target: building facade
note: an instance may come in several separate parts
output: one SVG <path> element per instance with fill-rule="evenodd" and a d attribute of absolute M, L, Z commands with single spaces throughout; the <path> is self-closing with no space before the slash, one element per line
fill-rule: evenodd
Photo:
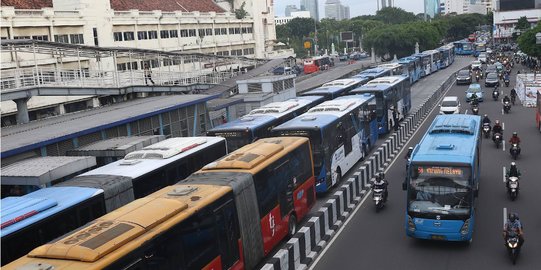
<path fill-rule="evenodd" d="M 515 28 L 520 17 L 526 17 L 532 28 L 541 20 L 541 0 L 500 0 L 495 3 L 495 9 L 493 13 L 494 22 L 493 35 L 495 42 L 504 43 L 510 41 L 513 37 L 513 33 L 520 34 Z"/>
<path fill-rule="evenodd" d="M 295 18 L 311 18 L 310 15 L 311 14 L 307 11 L 298 11 L 294 12 L 291 12 L 291 16 L 281 17 L 275 17 L 275 25 L 282 25 L 287 24 L 287 23 Z"/>
<path fill-rule="evenodd" d="M 424 10 L 425 16 L 427 16 L 431 18 L 434 18 L 436 14 L 439 14 L 440 10 L 440 0 L 424 0 Z"/>
<path fill-rule="evenodd" d="M 345 6 L 340 3 L 340 0 L 327 0 L 325 4 L 325 16 L 326 18 L 338 20 L 349 19 L 349 7 Z"/>
<path fill-rule="evenodd" d="M 310 13 L 310 17 L 317 21 L 319 21 L 319 9 L 318 0 L 301 0 L 300 5 L 300 10 L 303 11 L 309 11 Z"/>
<path fill-rule="evenodd" d="M 287 5 L 285 8 L 285 17 L 291 17 L 291 12 L 294 12 L 299 11 L 299 10 L 296 5 Z"/>

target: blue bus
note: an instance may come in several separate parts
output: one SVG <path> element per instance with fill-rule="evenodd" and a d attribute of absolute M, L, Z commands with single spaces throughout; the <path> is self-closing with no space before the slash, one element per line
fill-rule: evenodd
<path fill-rule="evenodd" d="M 314 167 L 316 178 L 316 192 L 320 193 L 328 191 L 333 186 L 340 182 L 342 178 L 358 161 L 366 156 L 377 140 L 377 124 L 374 113 L 373 95 L 368 94 L 364 95 L 348 96 L 339 97 L 333 100 L 324 102 L 311 109 L 306 113 L 300 116 L 274 128 L 272 132 L 273 136 L 301 136 L 309 138 L 312 148 Z"/>
<path fill-rule="evenodd" d="M 340 79 L 331 81 L 326 83 L 319 87 L 302 93 L 302 96 L 323 96 L 326 100 L 330 100 L 334 99 L 339 96 L 345 95 L 351 90 L 367 82 L 369 80 L 365 78 L 349 78 L 347 79 Z"/>
<path fill-rule="evenodd" d="M 379 65 L 377 67 L 385 69 L 387 69 L 390 71 L 390 75 L 388 76 L 401 76 L 399 75 L 405 76 L 409 76 L 409 74 L 407 70 L 407 67 L 397 62 L 392 62 L 394 63 L 387 63 Z"/>
<path fill-rule="evenodd" d="M 407 68 L 408 75 L 410 80 L 410 84 L 412 84 L 418 81 L 421 77 L 421 63 L 420 58 L 411 56 L 410 57 L 406 57 L 399 59 L 399 63 L 403 65 Z"/>
<path fill-rule="evenodd" d="M 356 75 L 352 76 L 352 78 L 366 78 L 369 80 L 386 76 L 391 76 L 391 70 L 387 69 L 388 68 L 374 67 L 376 68 L 372 68 L 364 70 Z"/>
<path fill-rule="evenodd" d="M 423 53 L 429 55 L 430 57 L 430 65 L 431 73 L 437 72 L 440 68 L 441 70 L 441 52 L 438 50 L 428 50 L 423 52 Z"/>
<path fill-rule="evenodd" d="M 391 131 L 393 122 L 392 115 L 392 110 L 396 108 L 400 114 L 398 121 L 403 119 L 409 112 L 411 108 L 411 85 L 409 79 L 403 76 L 392 76 L 375 79 L 362 86 L 351 91 L 350 94 L 365 94 L 367 93 L 375 95 L 376 111 L 376 116 L 378 124 L 378 134 L 385 134 Z"/>
<path fill-rule="evenodd" d="M 476 57 L 478 57 L 481 52 L 486 52 L 486 43 L 484 42 L 478 42 L 474 43 L 474 51 L 473 55 Z"/>
<path fill-rule="evenodd" d="M 480 130 L 481 120 L 480 116 L 457 114 L 455 115 L 441 115 L 437 116 L 419 143 L 414 148 L 408 168 L 406 185 L 407 193 L 407 205 L 405 227 L 407 236 L 416 238 L 449 241 L 471 241 L 475 220 L 474 204 L 479 188 L 480 166 Z"/>
<path fill-rule="evenodd" d="M 465 40 L 460 40 L 462 41 L 457 41 L 453 43 L 456 56 L 457 55 L 472 55 L 474 51 L 474 47 L 472 42 Z"/>
<path fill-rule="evenodd" d="M 421 63 L 421 77 L 423 77 L 427 76 L 431 74 L 431 59 L 430 55 L 423 53 L 416 53 L 418 54 L 414 54 L 411 56 L 419 58 Z"/>
<path fill-rule="evenodd" d="M 454 47 L 452 44 L 448 44 L 443 46 L 437 49 L 440 51 L 441 55 L 441 68 L 445 68 L 451 65 L 454 61 L 455 55 Z"/>
<path fill-rule="evenodd" d="M 304 96 L 295 98 L 280 102 L 274 102 L 253 110 L 244 116 L 240 118 L 213 128 L 207 131 L 207 136 L 214 136 L 226 138 L 228 152 L 232 152 L 258 139 L 268 137 L 270 131 L 273 127 L 285 122 L 305 112 L 314 106 L 324 101 L 325 98 L 321 96 Z"/>
<path fill-rule="evenodd" d="M 2 247 L 1 252 L 2 266 L 25 255 L 33 249 L 85 224 L 105 214 L 106 210 L 104 193 L 101 189 L 81 187 L 46 187 L 20 197 L 8 197 L 1 200 L 1 241 Z"/>

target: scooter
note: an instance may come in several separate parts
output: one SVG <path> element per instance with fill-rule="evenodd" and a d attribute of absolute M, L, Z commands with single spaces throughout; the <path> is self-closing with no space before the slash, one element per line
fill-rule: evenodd
<path fill-rule="evenodd" d="M 504 79 L 505 86 L 508 87 L 509 87 L 509 83 L 510 83 L 509 79 Z"/>
<path fill-rule="evenodd" d="M 483 126 L 483 133 L 485 137 L 486 138 L 488 139 L 490 135 L 490 132 L 491 128 L 489 123 L 484 123 Z"/>
<path fill-rule="evenodd" d="M 479 111 L 479 108 L 477 104 L 472 104 L 471 107 L 473 108 L 471 108 L 474 115 L 478 115 Z"/>
<path fill-rule="evenodd" d="M 509 151 L 510 151 L 510 153 L 514 160 L 516 160 L 521 151 L 520 146 L 519 148 L 518 144 L 512 144 L 512 146 Z"/>
<path fill-rule="evenodd" d="M 513 201 L 518 197 L 519 187 L 519 178 L 514 176 L 512 176 L 507 178 L 507 187 L 509 196 L 512 201 Z"/>
<path fill-rule="evenodd" d="M 480 76 L 478 73 L 476 76 L 476 82 L 479 82 L 480 78 Z"/>
<path fill-rule="evenodd" d="M 377 212 L 378 211 L 381 210 L 384 206 L 385 201 L 384 196 L 384 189 L 374 189 L 373 192 L 373 200 L 375 204 L 375 208 Z"/>
<path fill-rule="evenodd" d="M 511 106 L 509 102 L 510 101 L 505 101 L 503 105 L 504 112 L 507 114 L 510 112 Z"/>
<path fill-rule="evenodd" d="M 510 232 L 509 232 L 507 237 L 506 240 L 506 245 L 513 265 L 515 265 L 520 252 L 519 237 L 517 233 L 513 231 L 512 231 Z"/>
<path fill-rule="evenodd" d="M 500 133 L 495 133 L 493 136 L 493 140 L 495 144 L 497 149 L 499 149 L 500 146 L 502 142 L 502 134 Z"/>
<path fill-rule="evenodd" d="M 496 101 L 499 99 L 499 91 L 496 89 L 494 89 L 492 93 L 492 96 L 495 102 Z"/>

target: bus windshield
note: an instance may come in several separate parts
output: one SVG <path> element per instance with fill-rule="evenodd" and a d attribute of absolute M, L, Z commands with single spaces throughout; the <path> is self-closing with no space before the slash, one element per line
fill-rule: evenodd
<path fill-rule="evenodd" d="M 469 183 L 470 173 L 470 169 L 466 167 L 442 167 L 421 165 L 412 167 L 412 175 L 408 192 L 408 210 L 409 216 L 434 219 L 438 216 L 444 216 L 444 219 L 469 219 L 472 200 L 472 187 Z"/>
<path fill-rule="evenodd" d="M 232 152 L 240 148 L 245 145 L 249 144 L 253 141 L 252 137 L 252 133 L 249 131 L 229 131 L 227 132 L 216 132 L 211 134 L 209 133 L 210 136 L 214 136 L 221 137 L 225 138 L 227 143 L 227 148 L 228 152 Z"/>

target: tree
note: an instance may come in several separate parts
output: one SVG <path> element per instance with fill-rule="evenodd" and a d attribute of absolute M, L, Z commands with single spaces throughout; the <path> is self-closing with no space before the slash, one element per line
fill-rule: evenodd
<path fill-rule="evenodd" d="M 414 13 L 408 12 L 400 8 L 392 7 L 387 7 L 379 10 L 376 14 L 375 19 L 389 24 L 401 24 L 416 21 L 417 19 L 416 15 Z"/>
<path fill-rule="evenodd" d="M 307 36 L 309 36 L 310 33 L 314 31 L 315 27 L 315 21 L 311 18 L 295 18 L 293 19 L 287 23 L 287 27 L 289 28 L 289 31 L 293 37 L 296 37 L 301 38 Z"/>
<path fill-rule="evenodd" d="M 518 39 L 518 44 L 520 49 L 525 53 L 530 56 L 537 57 L 541 57 L 541 44 L 536 44 L 536 39 L 535 35 L 541 32 L 541 22 L 540 22 L 533 28 L 521 34 L 519 38 Z"/>
<path fill-rule="evenodd" d="M 525 16 L 518 18 L 517 26 L 514 28 L 521 30 L 527 30 L 531 28 L 531 26 L 529 22 L 528 21 L 526 16 Z"/>

